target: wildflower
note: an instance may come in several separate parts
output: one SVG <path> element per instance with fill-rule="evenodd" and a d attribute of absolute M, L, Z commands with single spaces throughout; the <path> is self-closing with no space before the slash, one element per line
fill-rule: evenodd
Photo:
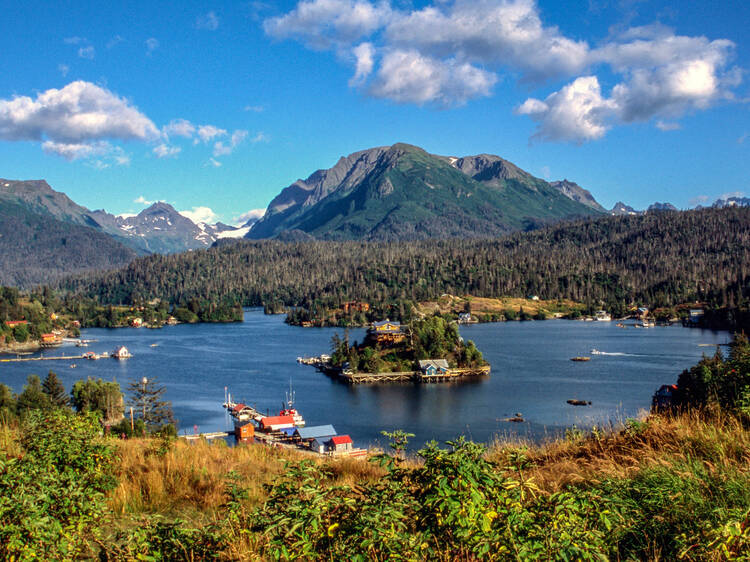
<path fill-rule="evenodd" d="M 333 537 L 337 528 L 339 527 L 339 523 L 334 523 L 328 527 L 327 533 L 329 537 Z"/>
<path fill-rule="evenodd" d="M 497 518 L 499 516 L 498 515 L 496 511 L 489 511 L 485 513 L 485 516 L 491 521 Z"/>

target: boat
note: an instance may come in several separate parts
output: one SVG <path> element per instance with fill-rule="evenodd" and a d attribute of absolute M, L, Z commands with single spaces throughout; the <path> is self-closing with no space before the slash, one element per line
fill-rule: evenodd
<path fill-rule="evenodd" d="M 600 351 L 594 348 L 590 352 L 590 354 L 595 355 L 603 355 L 603 352 Z"/>
<path fill-rule="evenodd" d="M 611 315 L 609 315 L 606 311 L 602 310 L 595 312 L 595 320 L 598 321 L 611 321 L 612 319 Z"/>
<path fill-rule="evenodd" d="M 295 394 L 292 388 L 291 378 L 289 392 L 285 394 L 286 401 L 282 404 L 282 408 L 279 413 L 279 416 L 292 416 L 294 420 L 294 425 L 297 427 L 304 427 L 306 422 L 300 413 L 294 408 Z"/>
<path fill-rule="evenodd" d="M 577 356 L 572 358 L 571 357 L 571 361 L 582 362 L 590 361 L 590 357 L 586 356 Z"/>
<path fill-rule="evenodd" d="M 567 402 L 568 404 L 576 406 L 586 406 L 591 405 L 591 401 L 580 400 L 576 399 L 568 399 Z"/>
<path fill-rule="evenodd" d="M 130 358 L 133 356 L 125 346 L 120 346 L 111 353 L 111 357 L 118 359 L 125 359 Z"/>
<path fill-rule="evenodd" d="M 154 343 L 150 345 L 151 348 L 156 347 L 160 344 L 156 343 Z"/>

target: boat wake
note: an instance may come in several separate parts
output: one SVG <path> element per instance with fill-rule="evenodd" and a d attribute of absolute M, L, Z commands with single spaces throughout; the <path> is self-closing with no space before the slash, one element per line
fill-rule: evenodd
<path fill-rule="evenodd" d="M 637 354 L 633 354 L 621 352 L 605 352 L 594 349 L 589 352 L 593 355 L 616 356 L 620 356 L 637 357 L 642 355 Z"/>

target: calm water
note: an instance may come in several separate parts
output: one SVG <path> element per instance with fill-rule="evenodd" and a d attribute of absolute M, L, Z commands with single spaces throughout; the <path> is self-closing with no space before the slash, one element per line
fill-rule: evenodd
<path fill-rule="evenodd" d="M 127 381 L 155 376 L 167 387 L 166 398 L 171 400 L 182 431 L 198 426 L 201 432 L 227 429 L 229 422 L 222 406 L 225 385 L 235 398 L 276 414 L 292 379 L 298 407 L 309 425 L 332 423 L 339 433 L 349 433 L 358 445 L 382 443 L 381 430 L 403 429 L 415 434 L 415 446 L 432 439 L 443 441 L 464 434 L 478 441 L 489 441 L 495 435 L 519 434 L 537 439 L 559 433 L 574 424 L 580 427 L 623 420 L 649 407 L 652 393 L 661 384 L 675 382 L 680 371 L 694 364 L 704 352 L 712 355 L 714 348 L 698 346 L 727 342 L 728 334 L 685 328 L 620 329 L 614 323 L 565 321 L 515 322 L 462 326 L 462 336 L 474 340 L 492 366 L 492 376 L 471 382 L 424 385 L 404 384 L 372 386 L 349 386 L 332 380 L 312 368 L 296 364 L 296 357 L 321 354 L 329 351 L 331 336 L 340 329 L 304 329 L 285 325 L 282 316 L 267 316 L 255 309 L 246 311 L 244 324 L 182 325 L 160 329 L 83 329 L 82 338 L 99 340 L 83 350 L 70 345 L 45 353 L 74 355 L 84 351 L 104 352 L 124 344 L 135 356 L 128 360 L 75 361 L 76 369 L 66 361 L 0 364 L 0 381 L 20 392 L 29 372 L 44 376 L 52 368 L 69 390 L 75 380 L 90 376 L 117 380 L 125 389 Z M 592 355 L 589 363 L 570 362 L 570 357 L 589 354 L 592 347 L 613 355 Z M 592 406 L 578 408 L 565 403 L 568 398 L 591 400 Z M 527 421 L 519 424 L 500 421 L 519 411 Z M 363 339 L 364 329 L 350 330 L 350 340 Z"/>

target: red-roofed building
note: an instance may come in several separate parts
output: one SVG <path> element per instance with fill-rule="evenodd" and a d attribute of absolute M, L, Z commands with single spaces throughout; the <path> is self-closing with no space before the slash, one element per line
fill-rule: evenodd
<path fill-rule="evenodd" d="M 341 435 L 339 436 L 334 436 L 326 443 L 326 447 L 328 451 L 335 453 L 346 452 L 351 451 L 353 447 L 353 441 L 349 435 Z"/>
<path fill-rule="evenodd" d="M 6 326 L 13 327 L 20 325 L 27 325 L 29 321 L 23 320 L 17 320 L 15 321 L 7 321 L 5 322 Z"/>
<path fill-rule="evenodd" d="M 294 427 L 294 418 L 290 415 L 285 416 L 269 416 L 261 418 L 259 422 L 259 428 L 263 431 L 277 431 L 281 429 Z"/>

